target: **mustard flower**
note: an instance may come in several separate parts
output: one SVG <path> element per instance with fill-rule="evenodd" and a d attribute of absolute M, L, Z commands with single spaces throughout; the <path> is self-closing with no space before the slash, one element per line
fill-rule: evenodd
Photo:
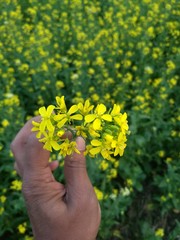
<path fill-rule="evenodd" d="M 164 229 L 162 228 L 158 228 L 155 232 L 155 236 L 163 237 L 164 235 Z"/>
<path fill-rule="evenodd" d="M 46 108 L 42 106 L 39 111 L 41 115 L 41 119 L 40 122 L 32 122 L 33 126 L 32 131 L 36 131 L 37 133 L 36 137 L 44 144 L 44 149 L 51 151 L 58 151 L 61 156 L 71 155 L 73 152 L 80 153 L 77 149 L 75 139 L 77 136 L 81 136 L 85 139 L 87 143 L 85 155 L 89 154 L 92 158 L 100 155 L 104 159 L 108 160 L 114 163 L 116 155 L 122 156 L 126 145 L 128 130 L 127 113 L 122 114 L 120 111 L 120 106 L 115 104 L 112 109 L 107 112 L 107 107 L 103 104 L 98 104 L 95 109 L 88 99 L 83 103 L 71 106 L 68 110 L 65 101 L 64 96 L 60 97 L 56 97 L 57 106 L 51 105 Z M 71 141 L 70 139 L 62 137 L 66 135 L 66 131 L 71 131 Z"/>
<path fill-rule="evenodd" d="M 118 136 L 117 140 L 113 140 L 111 145 L 113 149 L 114 148 L 115 149 L 114 154 L 114 156 L 117 156 L 119 154 L 121 156 L 123 155 L 125 147 L 126 147 L 126 143 L 125 145 L 126 139 L 127 141 L 125 134 L 124 136 L 122 132 L 120 132 Z"/>
<path fill-rule="evenodd" d="M 22 188 L 22 181 L 20 180 L 15 180 L 13 181 L 12 182 L 10 188 L 11 189 L 18 191 L 20 191 Z"/>
<path fill-rule="evenodd" d="M 110 154 L 112 154 L 111 147 L 111 142 L 109 141 L 102 141 L 94 139 L 94 140 L 91 141 L 91 145 L 94 147 L 90 150 L 90 153 L 93 155 L 97 155 L 99 152 L 103 157 L 105 159 L 109 159 L 110 161 Z"/>
<path fill-rule="evenodd" d="M 81 103 L 78 104 L 78 109 L 79 107 L 80 112 L 83 116 L 87 115 L 94 107 L 95 106 L 91 105 L 89 100 L 86 100 L 84 104 L 84 105 Z"/>
<path fill-rule="evenodd" d="M 103 192 L 99 189 L 96 187 L 94 187 L 94 190 L 98 200 L 100 201 L 103 200 L 104 196 Z"/>
<path fill-rule="evenodd" d="M 78 111 L 78 107 L 77 105 L 73 105 L 69 110 L 70 111 L 61 114 L 61 113 L 54 116 L 54 120 L 59 122 L 58 123 L 57 125 L 59 129 L 60 128 L 64 126 L 66 122 L 70 123 L 72 119 L 73 120 L 82 120 L 82 116 L 81 114 L 77 114 L 73 115 L 74 113 Z"/>
<path fill-rule="evenodd" d="M 60 148 L 60 145 L 55 141 L 53 137 L 54 135 L 54 128 L 53 126 L 53 131 L 49 132 L 44 132 L 43 135 L 44 133 L 44 137 L 39 140 L 40 142 L 44 143 L 44 147 L 43 145 L 44 149 L 45 149 L 52 152 L 52 149 L 57 150 L 61 149 Z"/>
<path fill-rule="evenodd" d="M 85 123 L 89 123 L 93 122 L 93 126 L 94 130 L 99 130 L 101 129 L 101 125 L 103 121 L 103 120 L 112 122 L 112 116 L 109 114 L 104 114 L 106 111 L 106 106 L 103 104 L 98 104 L 94 112 L 96 113 L 92 114 L 89 114 L 85 116 Z"/>
<path fill-rule="evenodd" d="M 76 147 L 76 142 L 72 141 L 71 141 L 68 139 L 66 139 L 60 146 L 60 153 L 62 156 L 71 155 L 73 152 L 80 153 L 78 149 Z"/>
<path fill-rule="evenodd" d="M 25 223 L 21 224 L 19 224 L 18 227 L 17 227 L 20 234 L 24 234 L 26 231 L 27 224 Z"/>
<path fill-rule="evenodd" d="M 47 128 L 50 132 L 51 131 L 53 130 L 53 126 L 51 122 L 50 117 L 55 107 L 56 106 L 51 105 L 47 107 L 47 110 L 45 107 L 41 107 L 39 110 L 40 115 L 42 119 L 41 123 L 40 124 L 39 128 L 41 132 L 44 132 L 47 126 Z"/>

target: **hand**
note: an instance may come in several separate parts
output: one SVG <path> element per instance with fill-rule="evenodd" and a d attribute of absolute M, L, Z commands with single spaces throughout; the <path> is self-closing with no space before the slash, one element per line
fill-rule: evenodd
<path fill-rule="evenodd" d="M 81 153 L 80 154 L 74 153 L 72 155 L 65 158 L 64 174 L 65 174 L 66 185 L 65 186 L 54 179 L 52 171 L 58 167 L 58 162 L 56 161 L 50 163 L 48 162 L 50 155 L 48 151 L 43 149 L 43 145 L 35 138 L 35 133 L 31 132 L 32 124 L 31 125 L 32 120 L 36 121 L 40 118 L 37 117 L 33 119 L 29 120 L 17 135 L 11 145 L 11 148 L 15 158 L 15 167 L 22 179 L 23 183 L 22 191 L 24 196 L 35 239 L 38 240 L 95 240 L 97 235 L 100 222 L 100 208 L 92 185 L 87 174 L 85 158 L 83 153 L 85 149 L 85 141 L 80 137 L 77 138 L 77 147 Z"/>

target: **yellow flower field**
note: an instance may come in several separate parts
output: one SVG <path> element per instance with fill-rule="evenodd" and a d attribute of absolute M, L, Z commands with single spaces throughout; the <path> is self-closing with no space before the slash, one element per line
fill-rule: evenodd
<path fill-rule="evenodd" d="M 10 143 L 18 131 L 28 119 L 39 114 L 46 116 L 55 109 L 47 106 L 54 106 L 64 96 L 66 100 L 66 111 L 55 118 L 60 128 L 69 121 L 81 121 L 83 115 L 88 130 L 82 125 L 76 126 L 76 133 L 86 138 L 87 134 L 93 134 L 101 128 L 104 121 L 109 124 L 116 111 L 121 112 L 124 123 L 121 122 L 121 132 L 131 131 L 129 135 L 119 135 L 111 145 L 116 150 L 111 160 L 107 152 L 102 154 L 102 147 L 104 143 L 112 140 L 112 132 L 108 135 L 106 130 L 106 136 L 104 142 L 96 136 L 87 149 L 91 156 L 87 156 L 88 172 L 101 206 L 102 212 L 102 220 L 97 240 L 124 240 L 129 239 L 136 240 L 176 240 L 180 238 L 179 232 L 180 224 L 178 216 L 180 212 L 180 160 L 179 148 L 180 144 L 180 89 L 179 85 L 180 71 L 180 4 L 178 0 L 132 0 L 128 1 L 122 0 L 42 0 L 1 0 L 0 5 L 0 181 L 0 239 L 17 240 L 24 240 L 33 239 L 32 232 L 21 192 L 22 182 L 13 168 L 13 158 L 10 148 Z M 60 156 L 53 150 L 50 156 L 52 160 L 58 158 L 60 167 L 53 173 L 58 181 L 63 181 L 63 159 L 67 152 L 63 152 L 68 143 L 66 141 Z M 45 136 L 46 147 L 52 150 L 60 147 L 51 141 L 47 143 L 46 138 L 52 136 Z M 41 133 L 48 126 L 49 130 L 53 128 L 47 120 L 40 125 Z M 58 137 L 62 136 L 64 132 L 60 130 Z M 95 157 L 100 152 L 101 157 Z M 76 149 L 73 144 L 71 150 Z M 92 109 L 91 105 L 98 106 Z M 35 124 L 36 131 L 39 126 Z"/>

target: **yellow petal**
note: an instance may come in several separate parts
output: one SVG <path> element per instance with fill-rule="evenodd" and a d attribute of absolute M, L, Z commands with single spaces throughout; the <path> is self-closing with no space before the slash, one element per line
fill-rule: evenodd
<path fill-rule="evenodd" d="M 54 116 L 54 120 L 57 121 L 61 120 L 66 117 L 66 114 L 59 114 Z"/>
<path fill-rule="evenodd" d="M 88 123 L 92 122 L 96 117 L 96 114 L 89 114 L 85 116 L 85 122 Z"/>
<path fill-rule="evenodd" d="M 91 141 L 91 144 L 94 146 L 98 146 L 102 145 L 102 142 L 98 141 L 100 140 L 94 139 Z"/>
<path fill-rule="evenodd" d="M 53 111 L 55 107 L 56 106 L 50 105 L 47 107 L 47 116 L 50 116 Z"/>
<path fill-rule="evenodd" d="M 39 132 L 44 132 L 46 125 L 46 121 L 42 121 L 40 124 L 39 130 L 41 131 Z"/>
<path fill-rule="evenodd" d="M 101 116 L 101 118 L 107 121 L 112 121 L 112 116 L 108 114 L 105 114 Z"/>
<path fill-rule="evenodd" d="M 58 104 L 60 107 L 61 103 L 61 99 L 58 95 L 56 98 L 57 105 Z"/>
<path fill-rule="evenodd" d="M 76 114 L 72 116 L 71 115 L 71 119 L 78 120 L 82 120 L 83 118 L 81 114 Z"/>
<path fill-rule="evenodd" d="M 68 112 L 69 116 L 70 115 L 74 113 L 78 110 L 78 106 L 77 105 L 73 105 L 73 107 L 72 105 Z"/>
<path fill-rule="evenodd" d="M 48 121 L 47 122 L 47 128 L 50 132 L 54 132 L 54 127 L 51 122 L 50 120 Z"/>
<path fill-rule="evenodd" d="M 82 103 L 78 103 L 78 109 L 83 110 L 83 104 Z"/>
<path fill-rule="evenodd" d="M 64 126 L 64 125 L 68 120 L 69 119 L 65 118 L 63 119 L 57 124 L 58 128 L 60 128 Z"/>
<path fill-rule="evenodd" d="M 45 149 L 49 151 L 52 151 L 52 148 L 49 142 L 46 142 L 43 147 Z"/>
<path fill-rule="evenodd" d="M 120 113 L 120 109 L 121 110 L 119 105 L 114 104 L 113 108 L 111 112 L 112 115 L 116 115 Z"/>
<path fill-rule="evenodd" d="M 89 150 L 90 154 L 95 155 L 101 152 L 101 147 L 95 147 L 97 148 L 93 148 Z"/>
<path fill-rule="evenodd" d="M 60 150 L 60 145 L 55 141 L 51 141 L 51 145 L 56 151 L 59 150 Z"/>
<path fill-rule="evenodd" d="M 121 124 L 121 119 L 120 121 L 121 117 L 121 116 L 117 117 L 114 117 L 115 122 L 120 126 Z"/>
<path fill-rule="evenodd" d="M 35 126 L 39 127 L 40 123 L 35 121 L 32 121 L 32 125 Z"/>
<path fill-rule="evenodd" d="M 103 104 L 99 104 L 96 109 L 97 110 L 97 114 L 100 115 L 104 114 L 106 110 L 106 106 Z"/>
<path fill-rule="evenodd" d="M 43 105 L 43 107 L 39 108 L 39 113 L 43 118 L 46 114 L 46 109 Z"/>
<path fill-rule="evenodd" d="M 100 130 L 101 128 L 101 123 L 100 119 L 95 119 L 94 123 L 93 121 L 93 126 L 94 130 Z"/>
<path fill-rule="evenodd" d="M 117 156 L 119 153 L 119 149 L 116 147 L 114 154 L 114 156 Z"/>

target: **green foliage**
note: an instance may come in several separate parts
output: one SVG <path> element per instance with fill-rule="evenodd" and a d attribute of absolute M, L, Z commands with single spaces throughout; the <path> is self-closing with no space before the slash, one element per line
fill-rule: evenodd
<path fill-rule="evenodd" d="M 121 104 L 122 111 L 127 112 L 131 133 L 128 138 L 127 146 L 124 156 L 106 164 L 102 161 L 87 159 L 89 174 L 99 199 L 102 211 L 102 221 L 98 237 L 99 240 L 123 240 L 127 239 L 140 240 L 176 240 L 180 237 L 179 233 L 180 223 L 178 219 L 180 202 L 179 201 L 180 190 L 179 131 L 180 127 L 179 92 L 180 88 L 178 84 L 180 72 L 179 29 L 179 5 L 178 0 L 165 1 L 145 0 L 140 1 L 106 0 L 91 1 L 83 0 L 45 0 L 41 1 L 33 0 L 22 1 L 14 0 L 5 0 L 0 2 L 0 182 L 0 239 L 31 239 L 31 230 L 20 188 L 21 184 L 20 180 L 13 170 L 13 158 L 9 146 L 12 140 L 25 121 L 36 114 L 39 107 L 54 104 L 55 95 L 64 95 L 69 106 L 89 98 L 93 104 L 103 103 L 109 108 L 115 103 Z M 57 179 L 63 181 L 62 162 L 61 158 L 59 169 L 54 173 Z M 52 159 L 57 157 L 53 154 Z"/>

